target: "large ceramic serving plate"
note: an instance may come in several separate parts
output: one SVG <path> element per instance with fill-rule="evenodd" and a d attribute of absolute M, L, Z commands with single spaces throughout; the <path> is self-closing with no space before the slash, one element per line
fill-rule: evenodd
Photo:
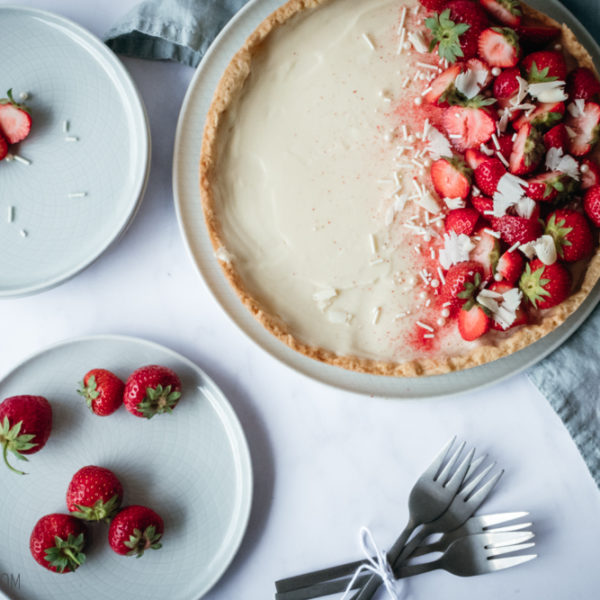
<path fill-rule="evenodd" d="M 205 118 L 219 79 L 232 57 L 259 23 L 281 4 L 281 0 L 252 0 L 228 25 L 213 44 L 194 76 L 183 105 L 177 130 L 173 176 L 177 209 L 180 226 L 192 259 L 215 298 L 240 329 L 262 348 L 291 367 L 311 377 L 334 386 L 366 394 L 396 397 L 427 397 L 448 395 L 474 389 L 495 383 L 536 363 L 566 340 L 590 314 L 600 299 L 600 286 L 596 287 L 576 312 L 561 326 L 538 342 L 508 357 L 468 370 L 437 376 L 418 378 L 397 378 L 360 374 L 320 363 L 293 351 L 263 328 L 242 304 L 225 278 L 213 253 L 203 216 L 199 187 L 199 161 Z M 600 49 L 591 36 L 569 11 L 556 0 L 530 0 L 528 4 L 569 25 L 594 58 L 596 64 L 600 66 Z"/>
<path fill-rule="evenodd" d="M 30 163 L 2 160 L 0 167 L 0 297 L 27 295 L 50 288 L 73 276 L 91 263 L 125 231 L 142 199 L 148 174 L 150 150 L 149 131 L 144 107 L 134 84 L 119 59 L 97 38 L 73 22 L 46 12 L 22 7 L 0 6 L 0 23 L 3 33 L 0 49 L 0 98 L 11 87 L 16 101 L 24 94 L 28 94 L 33 123 L 31 135 L 11 150 Z"/>
<path fill-rule="evenodd" d="M 68 341 L 47 349 L 22 363 L 0 381 L 0 401 L 8 396 L 27 393 L 46 396 L 53 408 L 54 426 L 46 447 L 18 466 L 28 472 L 28 476 L 18 476 L 2 466 L 0 470 L 0 574 L 0 590 L 14 600 L 121 600 L 197 600 L 219 579 L 236 552 L 244 534 L 251 506 L 252 480 L 250 457 L 242 429 L 229 403 L 213 382 L 194 363 L 163 347 L 138 339 L 110 336 L 101 336 Z M 37 520 L 45 514 L 66 511 L 65 494 L 70 478 L 80 467 L 91 464 L 108 467 L 118 475 L 125 489 L 124 504 L 147 504 L 164 517 L 165 527 L 162 550 L 148 552 L 140 559 L 116 555 L 107 544 L 107 525 L 91 526 L 93 540 L 85 563 L 77 572 L 61 575 L 43 569 L 31 557 L 28 546 L 30 533 Z M 176 370 L 182 381 L 183 398 L 172 414 L 158 415 L 150 420 L 134 417 L 123 407 L 107 418 L 92 414 L 76 391 L 78 382 L 90 368 L 102 366 L 125 378 L 138 366 L 159 363 Z"/>

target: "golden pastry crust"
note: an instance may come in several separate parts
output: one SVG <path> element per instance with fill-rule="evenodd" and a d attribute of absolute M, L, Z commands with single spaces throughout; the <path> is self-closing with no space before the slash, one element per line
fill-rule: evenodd
<path fill-rule="evenodd" d="M 353 371 L 379 375 L 408 377 L 439 374 L 475 367 L 505 357 L 532 344 L 561 325 L 582 303 L 600 278 L 600 249 L 597 249 L 589 264 L 578 290 L 558 306 L 546 312 L 538 324 L 524 326 L 502 337 L 494 344 L 478 345 L 472 351 L 455 357 L 433 358 L 422 358 L 401 363 L 366 359 L 355 356 L 339 355 L 323 348 L 305 344 L 291 334 L 286 323 L 276 316 L 266 311 L 259 301 L 248 292 L 244 282 L 232 263 L 225 260 L 218 260 L 225 275 L 242 302 L 265 328 L 292 349 L 318 361 Z M 218 169 L 218 153 L 217 144 L 223 117 L 230 105 L 235 102 L 249 75 L 254 54 L 269 34 L 299 12 L 315 8 L 330 0 L 289 0 L 260 24 L 229 64 L 218 86 L 206 120 L 200 163 L 200 185 L 204 215 L 212 245 L 215 252 L 224 247 L 212 182 Z M 562 31 L 560 42 L 577 63 L 596 71 L 591 57 L 569 28 L 528 6 L 523 5 L 525 15 L 549 25 L 561 27 Z"/>

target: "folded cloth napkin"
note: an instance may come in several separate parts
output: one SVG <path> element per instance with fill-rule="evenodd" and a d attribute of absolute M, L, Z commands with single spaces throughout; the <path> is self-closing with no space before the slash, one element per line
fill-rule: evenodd
<path fill-rule="evenodd" d="M 193 67 L 197 66 L 214 38 L 234 14 L 245 4 L 247 0 L 146 0 L 135 7 L 104 36 L 104 40 L 109 47 L 117 53 L 140 58 L 177 61 Z"/>

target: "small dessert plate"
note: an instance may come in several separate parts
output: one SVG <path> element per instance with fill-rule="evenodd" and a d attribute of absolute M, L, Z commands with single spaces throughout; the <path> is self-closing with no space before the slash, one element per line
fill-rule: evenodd
<path fill-rule="evenodd" d="M 578 309 L 565 323 L 537 342 L 507 357 L 470 369 L 441 375 L 416 378 L 379 376 L 354 372 L 318 362 L 292 350 L 265 329 L 244 306 L 225 277 L 214 254 L 203 215 L 198 170 L 205 119 L 218 83 L 230 60 L 254 29 L 272 12 L 282 4 L 282 0 L 251 0 L 229 23 L 212 45 L 197 70 L 188 90 L 179 118 L 174 154 L 173 183 L 180 228 L 193 262 L 219 304 L 240 329 L 265 351 L 297 371 L 324 383 L 358 393 L 388 397 L 411 398 L 447 396 L 488 386 L 520 372 L 538 362 L 567 339 L 585 321 L 600 299 L 600 284 L 596 286 Z M 600 48 L 579 21 L 558 0 L 528 0 L 529 5 L 568 25 L 600 67 Z"/>
<path fill-rule="evenodd" d="M 139 339 L 113 336 L 98 336 L 62 342 L 26 360 L 0 381 L 0 399 L 20 394 L 44 395 L 53 407 L 53 429 L 46 447 L 17 465 L 29 475 L 16 475 L 0 464 L 0 517 L 2 540 L 0 552 L 0 599 L 4 594 L 12 600 L 78 600 L 84 597 L 99 600 L 126 598 L 133 600 L 198 600 L 216 583 L 232 560 L 242 540 L 250 512 L 252 492 L 252 471 L 248 448 L 240 423 L 224 395 L 203 371 L 187 359 L 159 345 Z M 165 529 L 162 549 L 148 551 L 139 559 L 117 555 L 108 546 L 108 525 L 98 523 L 89 527 L 91 539 L 86 562 L 75 573 L 55 574 L 36 564 L 29 551 L 29 538 L 34 524 L 45 514 L 66 511 L 65 495 L 70 478 L 79 468 L 92 464 L 112 469 L 124 486 L 124 505 L 141 504 L 151 507 L 164 518 Z M 98 417 L 90 411 L 76 389 L 86 371 L 98 367 L 108 368 L 124 380 L 134 369 L 147 364 L 162 364 L 176 371 L 182 380 L 182 399 L 171 414 L 158 415 L 149 420 L 133 416 L 123 407 L 109 417 Z"/>
<path fill-rule="evenodd" d="M 0 19 L 4 33 L 0 53 L 2 75 L 0 97 L 11 87 L 17 103 L 23 98 L 31 110 L 33 122 L 31 133 L 24 141 L 10 149 L 16 158 L 0 162 L 0 298 L 27 295 L 43 291 L 69 279 L 95 260 L 127 229 L 143 197 L 150 164 L 150 135 L 144 106 L 131 77 L 114 53 L 92 34 L 71 21 L 44 11 L 22 7 L 0 6 Z"/>

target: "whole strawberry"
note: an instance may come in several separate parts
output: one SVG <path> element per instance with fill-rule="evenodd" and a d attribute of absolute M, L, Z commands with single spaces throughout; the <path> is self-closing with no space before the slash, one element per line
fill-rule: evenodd
<path fill-rule="evenodd" d="M 113 413 L 120 407 L 123 402 L 124 383 L 113 373 L 105 369 L 93 369 L 85 374 L 78 393 L 84 397 L 89 408 L 98 416 L 107 416 Z"/>
<path fill-rule="evenodd" d="M 474 261 L 464 261 L 450 267 L 445 276 L 445 280 L 440 297 L 440 302 L 446 305 L 452 316 L 468 301 L 475 295 L 482 281 L 484 271 L 483 266 Z"/>
<path fill-rule="evenodd" d="M 532 242 L 539 238 L 543 233 L 543 226 L 537 219 L 533 218 L 528 219 L 520 216 L 506 214 L 499 218 L 493 218 L 492 222 L 494 230 L 500 233 L 503 241 L 511 246 L 516 243 L 524 244 L 528 242 Z"/>
<path fill-rule="evenodd" d="M 561 52 L 555 51 L 539 51 L 530 54 L 524 57 L 521 64 L 527 79 L 531 83 L 538 83 L 559 80 L 563 81 L 566 79 L 567 69 L 565 61 Z"/>
<path fill-rule="evenodd" d="M 519 286 L 524 295 L 535 308 L 542 309 L 548 309 L 561 303 L 569 296 L 571 287 L 571 273 L 558 261 L 551 265 L 546 265 L 538 259 L 534 259 L 526 265 L 525 270 L 520 279 Z"/>
<path fill-rule="evenodd" d="M 593 253 L 594 245 L 594 239 L 586 217 L 582 214 L 574 210 L 568 209 L 559 209 L 550 214 L 546 221 L 546 228 L 545 233 L 552 236 L 555 242 L 559 257 L 566 262 L 575 262 L 589 256 Z"/>
<path fill-rule="evenodd" d="M 133 505 L 125 508 L 118 513 L 111 523 L 108 534 L 110 546 L 117 554 L 140 557 L 149 549 L 159 550 L 162 546 L 160 542 L 164 531 L 164 524 L 162 518 L 154 511 L 146 507 L 138 505 Z"/>
<path fill-rule="evenodd" d="M 66 498 L 67 508 L 74 517 L 88 521 L 102 521 L 109 522 L 117 512 L 122 503 L 123 489 L 119 480 L 113 472 L 106 468 L 91 465 L 82 468 L 75 473 L 68 487 Z"/>
<path fill-rule="evenodd" d="M 85 556 L 83 552 L 86 542 L 87 531 L 85 525 L 79 520 L 69 515 L 55 513 L 44 516 L 35 525 L 30 537 L 30 550 L 33 557 L 39 564 L 53 572 L 62 573 L 75 571 L 79 566 L 85 562 Z"/>
<path fill-rule="evenodd" d="M 28 107 L 23 104 L 17 103 L 12 96 L 12 88 L 7 93 L 7 98 L 0 99 L 0 131 L 6 139 L 9 144 L 14 144 L 19 142 L 26 138 L 30 133 L 32 122 Z"/>
<path fill-rule="evenodd" d="M 11 452 L 20 460 L 27 461 L 26 455 L 35 453 L 42 449 L 48 440 L 52 427 L 52 409 L 47 399 L 41 396 L 23 395 L 6 398 L 0 405 L 0 444 L 2 448 L 4 461 L 11 471 L 21 474 L 25 474 L 10 465 L 7 458 L 7 452 Z"/>
<path fill-rule="evenodd" d="M 567 77 L 567 91 L 571 100 L 580 99 L 588 100 L 600 94 L 600 82 L 592 70 L 585 67 L 579 67 L 572 70 Z"/>
<path fill-rule="evenodd" d="M 151 418 L 155 415 L 173 411 L 181 397 L 181 382 L 176 373 L 167 367 L 156 365 L 150 365 L 139 368 L 130 375 L 126 383 L 124 393 L 124 402 L 128 411 L 139 417 Z"/>
<path fill-rule="evenodd" d="M 600 227 L 600 184 L 596 184 L 586 190 L 584 197 L 584 210 L 591 221 L 598 227 Z"/>

